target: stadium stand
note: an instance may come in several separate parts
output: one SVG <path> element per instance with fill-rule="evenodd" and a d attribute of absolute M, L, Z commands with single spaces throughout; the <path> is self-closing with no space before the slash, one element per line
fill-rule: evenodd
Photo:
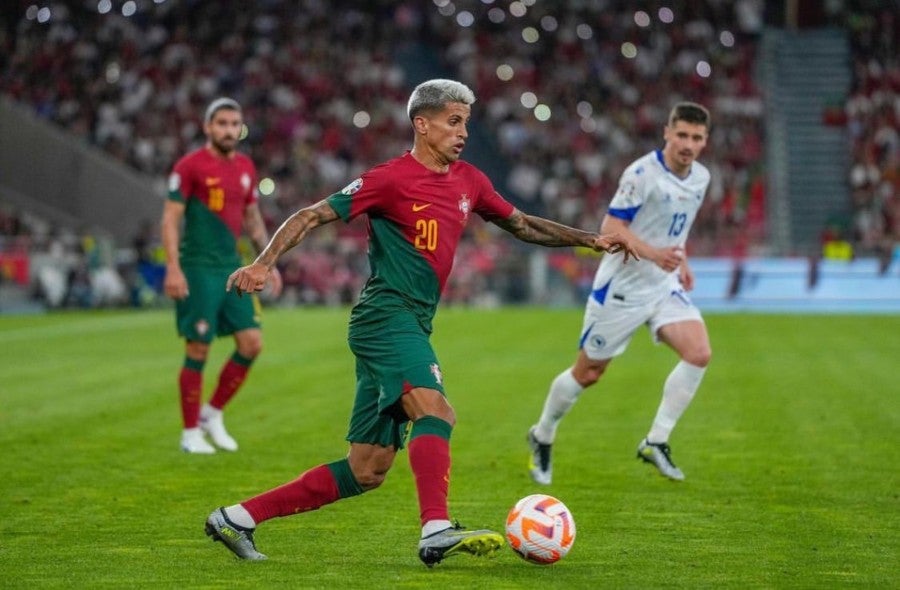
<path fill-rule="evenodd" d="M 207 0 L 169 0 L 138 6 L 136 14 L 126 15 L 115 1 L 101 15 L 95 5 L 17 3 L 20 10 L 3 10 L 0 43 L 0 92 L 45 119 L 103 149 L 109 156 L 150 177 L 160 195 L 173 159 L 202 140 L 196 116 L 213 96 L 229 93 L 244 104 L 250 127 L 244 147 L 276 189 L 262 201 L 265 218 L 273 228 L 290 212 L 335 190 L 369 165 L 401 153 L 410 143 L 404 104 L 410 87 L 423 78 L 446 74 L 470 83 L 479 95 L 467 157 L 490 170 L 499 188 L 523 209 L 587 228 L 597 227 L 625 162 L 660 144 L 660 130 L 671 102 L 683 98 L 710 104 L 716 125 L 704 160 L 715 179 L 694 231 L 691 256 L 740 258 L 776 255 L 767 237 L 767 186 L 763 163 L 765 107 L 755 80 L 764 4 L 755 0 L 689 2 L 680 0 L 638 12 L 626 1 L 499 4 L 371 0 L 339 11 L 319 0 L 224 3 Z M 860 3 L 850 2 L 834 15 L 853 36 L 859 81 L 845 112 L 856 150 L 873 155 L 883 177 L 876 192 L 883 228 L 876 238 L 857 231 L 856 244 L 878 243 L 879 253 L 896 247 L 898 232 L 896 118 L 889 106 L 897 101 L 895 14 L 852 9 Z M 286 302 L 330 303 L 350 300 L 366 274 L 361 223 L 318 234 L 302 250 L 285 257 Z M 486 303 L 527 299 L 520 274 L 530 267 L 525 255 L 487 225 L 469 233 L 447 291 L 447 301 Z M 590 261 L 565 256 L 548 259 L 551 282 L 561 279 L 578 299 Z M 154 284 L 148 261 L 134 252 L 128 259 L 143 260 L 145 273 L 119 269 L 128 280 L 142 275 L 144 286 Z M 866 205 L 854 225 L 878 214 Z M 710 292 L 726 288 L 718 269 Z"/>
<path fill-rule="evenodd" d="M 843 124 L 849 133 L 852 149 L 849 182 L 852 193 L 852 217 L 846 228 L 858 255 L 876 255 L 885 260 L 900 258 L 900 130 L 899 110 L 900 100 L 900 65 L 898 61 L 898 14 L 895 6 L 868 3 L 867 10 L 854 11 L 847 18 L 854 58 L 854 85 L 843 112 L 837 113 L 836 124 Z"/>

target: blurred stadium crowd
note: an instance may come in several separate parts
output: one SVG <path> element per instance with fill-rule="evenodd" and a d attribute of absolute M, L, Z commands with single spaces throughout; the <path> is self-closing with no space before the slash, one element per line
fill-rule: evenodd
<path fill-rule="evenodd" d="M 366 1 L 338 10 L 326 0 L 263 0 L 235 3 L 206 0 L 90 0 L 77 6 L 24 4 L 0 34 L 0 91 L 143 174 L 163 192 L 165 177 L 178 156 L 203 143 L 199 117 L 211 98 L 228 94 L 243 103 L 249 133 L 242 145 L 260 168 L 263 212 L 272 230 L 294 210 L 335 192 L 371 165 L 396 156 L 412 145 L 405 105 L 411 85 L 426 77 L 453 77 L 468 83 L 478 95 L 473 121 L 494 182 L 520 208 L 587 229 L 597 228 L 625 164 L 659 145 L 669 106 L 683 98 L 709 105 L 715 126 L 703 161 L 713 172 L 713 183 L 692 234 L 692 255 L 740 256 L 766 252 L 766 191 L 763 165 L 765 105 L 754 77 L 764 6 L 762 0 L 647 2 L 645 10 L 620 0 L 508 1 Z M 861 11 L 839 2 L 828 18 L 850 31 L 855 53 L 855 89 L 835 120 L 850 131 L 853 165 L 847 178 L 853 189 L 852 213 L 841 228 L 823 228 L 823 239 L 843 230 L 860 253 L 891 249 L 900 237 L 900 205 L 897 194 L 900 71 L 897 64 L 896 10 Z M 282 259 L 287 302 L 328 303 L 352 301 L 366 275 L 364 225 L 330 226 Z M 512 239 L 499 238 L 494 227 L 475 222 L 462 245 L 445 300 L 486 304 L 523 299 L 522 269 L 527 262 Z M 103 262 L 96 237 L 71 234 L 79 228 L 51 228 L 29 212 L 0 208 L 0 233 L 4 249 L 61 250 L 72 255 L 66 282 L 78 286 L 78 269 Z M 160 254 L 155 220 L 134 240 L 131 267 L 119 270 L 132 301 L 140 301 L 158 286 Z M 597 259 L 561 252 L 550 259 L 553 270 L 576 290 L 591 276 Z M 75 305 L 92 304 L 69 286 L 60 301 Z M 412 67 L 431 68 L 414 80 Z"/>

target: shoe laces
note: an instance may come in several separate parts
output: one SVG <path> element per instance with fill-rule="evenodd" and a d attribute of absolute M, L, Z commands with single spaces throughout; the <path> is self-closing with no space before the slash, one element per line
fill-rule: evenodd
<path fill-rule="evenodd" d="M 675 468 L 675 465 L 671 458 L 671 450 L 669 444 L 664 442 L 665 443 L 647 443 L 659 449 L 669 463 Z"/>

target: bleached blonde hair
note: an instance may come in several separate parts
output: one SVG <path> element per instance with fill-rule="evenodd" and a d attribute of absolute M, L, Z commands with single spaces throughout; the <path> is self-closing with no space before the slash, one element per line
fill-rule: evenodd
<path fill-rule="evenodd" d="M 446 79 L 432 79 L 418 85 L 413 91 L 409 99 L 407 110 L 408 115 L 411 120 L 424 111 L 440 111 L 449 103 L 459 103 L 470 105 L 477 101 L 474 92 L 466 85 L 458 81 Z"/>

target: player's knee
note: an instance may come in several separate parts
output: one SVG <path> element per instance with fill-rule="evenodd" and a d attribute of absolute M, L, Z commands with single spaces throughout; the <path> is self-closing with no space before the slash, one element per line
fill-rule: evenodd
<path fill-rule="evenodd" d="M 708 346 L 701 346 L 687 351 L 683 357 L 682 357 L 685 362 L 698 367 L 706 367 L 709 363 L 711 359 L 711 348 Z"/>
<path fill-rule="evenodd" d="M 448 403 L 441 413 L 436 416 L 448 423 L 452 427 L 454 427 L 456 423 L 455 413 L 452 407 Z"/>
<path fill-rule="evenodd" d="M 373 490 L 381 485 L 387 477 L 387 472 L 391 469 L 390 465 L 386 465 L 381 463 L 372 463 L 362 466 L 358 469 L 353 470 L 353 476 L 360 487 L 366 491 Z"/>
<path fill-rule="evenodd" d="M 186 346 L 186 355 L 193 360 L 205 362 L 208 356 L 210 346 L 206 343 L 195 341 L 187 341 Z"/>
<path fill-rule="evenodd" d="M 255 359 L 262 351 L 262 340 L 258 340 L 242 348 L 239 347 L 238 351 L 243 357 L 251 359 Z"/>
<path fill-rule="evenodd" d="M 600 378 L 605 371 L 605 367 L 590 366 L 592 367 L 586 367 L 582 369 L 573 371 L 573 377 L 582 388 L 587 388 L 595 384 Z"/>
<path fill-rule="evenodd" d="M 378 469 L 372 468 L 362 468 L 359 473 L 354 473 L 354 476 L 361 488 L 366 491 L 372 490 L 382 485 L 382 484 L 386 479 L 389 468 Z"/>
<path fill-rule="evenodd" d="M 263 347 L 262 336 L 258 334 L 251 336 L 245 336 L 237 340 L 236 347 L 239 354 L 245 358 L 254 359 L 261 353 Z"/>
<path fill-rule="evenodd" d="M 399 404 L 403 414 L 410 420 L 415 421 L 427 416 L 431 416 L 441 419 L 452 426 L 456 424 L 455 412 L 446 397 L 437 390 L 425 388 L 416 388 L 401 397 Z"/>

